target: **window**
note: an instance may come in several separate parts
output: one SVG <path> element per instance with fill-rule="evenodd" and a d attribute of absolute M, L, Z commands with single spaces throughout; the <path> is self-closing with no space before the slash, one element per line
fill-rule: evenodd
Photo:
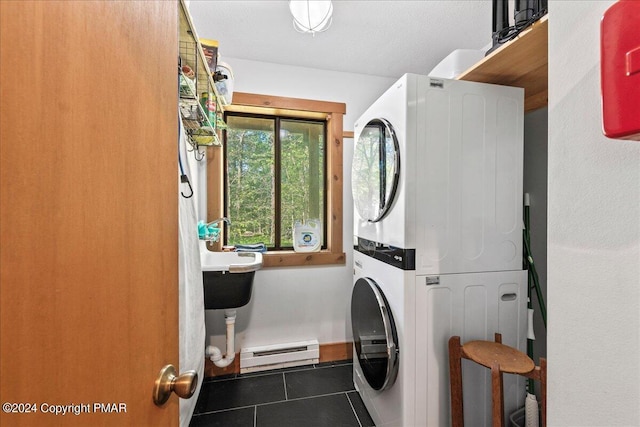
<path fill-rule="evenodd" d="M 229 216 L 233 225 L 226 230 L 226 239 L 231 244 L 245 244 L 263 242 L 269 246 L 269 251 L 263 255 L 263 267 L 332 264 L 345 264 L 342 243 L 342 199 L 343 195 L 342 128 L 345 104 L 339 103 L 260 95 L 235 92 L 232 104 L 225 107 L 228 128 L 225 145 L 226 164 L 222 149 L 208 148 L 208 219 Z M 292 250 L 292 222 L 300 219 L 319 219 L 324 225 L 324 243 L 321 252 L 297 253 Z"/>
<path fill-rule="evenodd" d="M 265 243 L 269 250 L 293 250 L 293 226 L 295 222 L 313 219 L 323 225 L 326 231 L 325 216 L 326 121 L 228 112 L 225 118 L 227 128 L 224 142 L 226 166 L 226 189 L 225 196 L 226 216 L 233 219 L 233 227 L 229 228 L 225 243 L 231 245 Z"/>

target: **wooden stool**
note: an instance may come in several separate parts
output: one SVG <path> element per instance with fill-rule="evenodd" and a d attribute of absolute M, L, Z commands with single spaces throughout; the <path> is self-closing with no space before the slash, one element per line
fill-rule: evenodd
<path fill-rule="evenodd" d="M 451 411 L 452 427 L 464 427 L 462 376 L 461 358 L 467 359 L 491 369 L 492 387 L 492 418 L 494 427 L 503 427 L 504 404 L 503 399 L 503 373 L 515 374 L 541 381 L 541 415 L 542 427 L 546 427 L 546 359 L 540 357 L 540 366 L 535 366 L 534 362 L 525 354 L 511 347 L 501 344 L 501 334 L 495 333 L 495 342 L 485 341 L 472 341 L 462 345 L 458 336 L 450 337 L 449 344 Z"/>

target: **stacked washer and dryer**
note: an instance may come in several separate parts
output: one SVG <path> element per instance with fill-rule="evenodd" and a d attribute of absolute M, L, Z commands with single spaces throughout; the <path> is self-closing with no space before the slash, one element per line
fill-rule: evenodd
<path fill-rule="evenodd" d="M 354 383 L 377 427 L 450 426 L 448 339 L 455 334 L 464 342 L 476 339 L 492 340 L 495 332 L 501 333 L 504 344 L 524 350 L 526 341 L 526 273 L 522 267 L 523 89 L 406 74 L 380 97 L 355 123 L 352 186 L 354 202 L 354 281 L 351 310 L 354 345 Z M 473 426 L 491 425 L 490 371 L 463 360 L 463 381 L 465 420 Z M 524 402 L 524 381 L 517 377 L 505 375 L 505 415 Z"/>

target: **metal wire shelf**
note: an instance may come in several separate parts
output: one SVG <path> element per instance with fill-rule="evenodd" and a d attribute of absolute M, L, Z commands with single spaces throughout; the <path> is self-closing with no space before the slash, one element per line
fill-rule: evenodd
<path fill-rule="evenodd" d="M 188 137 L 188 141 L 197 161 L 201 161 L 205 157 L 205 153 L 198 148 L 204 146 L 222 146 L 221 142 L 218 136 L 218 123 L 222 120 L 217 117 L 221 110 L 216 92 L 209 75 L 209 70 L 201 55 L 198 55 L 199 45 L 194 41 L 180 41 L 179 46 L 180 62 L 179 107 L 184 129 Z"/>

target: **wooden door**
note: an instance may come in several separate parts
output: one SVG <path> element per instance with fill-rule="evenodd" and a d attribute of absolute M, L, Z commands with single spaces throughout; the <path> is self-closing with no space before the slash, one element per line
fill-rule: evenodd
<path fill-rule="evenodd" d="M 178 368 L 177 143 L 177 2 L 169 1 L 1 1 L 0 5 L 1 35 L 1 170 L 1 271 L 0 310 L 1 320 L 0 403 L 28 404 L 7 408 L 24 414 L 1 413 L 0 426 L 94 425 L 143 426 L 178 425 L 178 398 L 174 396 L 161 408 L 152 402 L 153 384 L 161 368 L 169 362 Z M 50 413 L 55 409 L 68 411 L 66 415 Z"/>

